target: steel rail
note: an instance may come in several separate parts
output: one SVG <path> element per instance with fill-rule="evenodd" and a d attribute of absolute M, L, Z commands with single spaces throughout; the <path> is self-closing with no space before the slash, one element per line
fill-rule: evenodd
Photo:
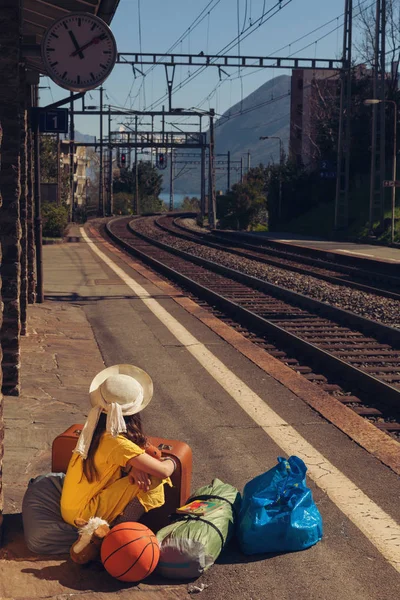
<path fill-rule="evenodd" d="M 400 390 L 384 382 L 294 334 L 287 331 L 278 325 L 258 315 L 229 299 L 168 266 L 122 239 L 112 231 L 112 226 L 122 218 L 117 218 L 106 224 L 107 234 L 130 254 L 140 258 L 144 262 L 218 308 L 230 315 L 243 324 L 272 337 L 284 346 L 301 353 L 301 356 L 309 359 L 315 364 L 319 365 L 322 371 L 329 370 L 335 377 L 348 383 L 350 380 L 352 387 L 361 390 L 365 394 L 379 398 L 379 403 L 398 410 L 400 406 Z M 374 331 L 387 342 L 388 336 L 393 336 L 393 343 L 400 348 L 400 332 L 339 309 L 324 304 L 301 295 L 262 281 L 204 259 L 200 259 L 183 251 L 178 250 L 133 230 L 128 225 L 133 241 L 135 236 L 151 246 L 156 246 L 183 259 L 225 276 L 283 299 L 294 301 L 298 305 L 309 308 L 321 314 L 329 315 L 342 324 L 357 324 L 359 328 L 369 332 Z"/>
<path fill-rule="evenodd" d="M 399 282 L 398 272 L 400 264 L 372 258 L 364 258 L 354 255 L 337 253 L 333 250 L 302 246 L 286 241 L 278 241 L 265 238 L 266 237 L 252 235 L 251 238 L 254 245 L 273 248 L 279 251 L 286 251 L 286 248 L 295 253 L 301 256 L 315 258 L 322 260 L 333 261 L 338 265 L 348 267 L 360 267 L 364 271 L 366 266 L 371 269 L 370 273 L 375 275 L 386 274 Z M 237 240 L 249 239 L 249 235 L 244 233 L 224 230 L 212 230 L 211 234 Z"/>
<path fill-rule="evenodd" d="M 194 242 L 229 253 L 237 255 L 251 260 L 255 260 L 282 269 L 299 273 L 321 279 L 334 284 L 356 289 L 368 293 L 372 293 L 400 301 L 400 294 L 384 289 L 352 281 L 335 276 L 316 272 L 310 272 L 310 270 L 300 266 L 283 264 L 274 259 L 267 256 L 256 246 L 239 242 L 234 244 L 247 249 L 249 252 L 242 251 L 231 247 L 226 247 L 226 240 L 213 235 L 213 239 L 217 240 L 216 243 L 205 238 L 204 234 L 193 231 L 176 222 L 179 219 L 174 219 L 173 225 L 185 233 L 176 232 L 170 229 L 165 225 L 160 222 L 167 217 L 163 216 L 154 222 L 157 227 L 176 236 L 186 240 L 190 239 Z M 317 268 L 321 268 L 312 260 L 304 261 Z M 298 260 L 285 257 L 280 256 L 286 260 Z M 329 270 L 334 270 L 334 266 L 330 265 Z M 223 244 L 218 244 L 218 240 L 222 240 Z M 253 254 L 248 253 L 253 252 Z"/>

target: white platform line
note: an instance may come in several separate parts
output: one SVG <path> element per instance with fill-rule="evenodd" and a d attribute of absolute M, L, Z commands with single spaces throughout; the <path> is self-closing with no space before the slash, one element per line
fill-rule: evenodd
<path fill-rule="evenodd" d="M 338 252 L 340 252 L 354 255 L 355 256 L 366 256 L 366 257 L 379 260 L 381 258 L 374 255 L 372 254 L 362 253 L 358 251 L 354 251 L 338 248 L 333 251 Z M 400 260 L 388 258 L 385 258 L 384 261 L 387 262 L 400 263 Z"/>
<path fill-rule="evenodd" d="M 201 343 L 148 293 L 145 289 L 117 265 L 92 242 L 81 227 L 81 235 L 96 255 L 102 259 L 146 305 L 163 324 L 187 350 L 239 405 L 288 456 L 294 454 L 302 457 L 308 468 L 308 474 L 336 505 L 364 534 L 394 568 L 400 573 L 400 525 L 374 502 L 347 477 L 329 461 L 271 408 L 221 361 Z"/>

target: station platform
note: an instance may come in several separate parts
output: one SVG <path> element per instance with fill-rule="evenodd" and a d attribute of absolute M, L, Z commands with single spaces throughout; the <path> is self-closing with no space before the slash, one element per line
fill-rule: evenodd
<path fill-rule="evenodd" d="M 391 263 L 395 263 L 400 264 L 400 248 L 396 247 L 382 246 L 374 244 L 349 242 L 326 240 L 317 237 L 303 236 L 298 234 L 278 233 L 268 233 L 264 234 L 267 239 L 277 241 L 283 244 L 288 244 L 296 246 L 317 249 L 325 252 L 352 255 L 369 259 L 376 259 Z"/>
<path fill-rule="evenodd" d="M 75 242 L 44 247 L 45 303 L 29 307 L 29 334 L 22 342 L 22 396 L 5 398 L 5 454 L 3 464 L 5 507 L 5 537 L 0 553 L 0 600 L 79 597 L 83 600 L 105 599 L 180 600 L 201 589 L 202 600 L 262 600 L 269 598 L 308 600 L 327 598 L 331 600 L 386 600 L 400 595 L 400 480 L 396 473 L 309 406 L 304 397 L 313 384 L 299 384 L 304 379 L 270 357 L 262 368 L 254 357 L 240 350 L 248 346 L 224 325 L 154 273 L 98 238 L 88 226 L 74 233 Z M 194 459 L 192 491 L 218 477 L 242 490 L 248 480 L 276 465 L 276 457 L 298 454 L 309 467 L 308 481 L 324 521 L 324 538 L 318 545 L 299 553 L 244 556 L 234 539 L 217 561 L 192 587 L 193 582 L 165 580 L 155 574 L 138 585 L 122 584 L 108 576 L 100 565 L 81 568 L 64 556 L 44 557 L 30 554 L 23 541 L 20 516 L 22 497 L 30 478 L 51 470 L 51 440 L 73 423 L 83 422 L 89 409 L 88 392 L 90 381 L 103 367 L 121 363 L 135 364 L 146 370 L 154 380 L 155 396 L 143 414 L 146 433 L 186 441 L 192 447 Z"/>
<path fill-rule="evenodd" d="M 366 269 L 383 269 L 389 274 L 396 276 L 400 265 L 400 247 L 384 246 L 376 244 L 360 243 L 328 240 L 316 237 L 306 236 L 284 232 L 261 232 L 259 233 L 243 233 L 237 234 L 240 238 L 255 241 L 266 240 L 276 248 L 287 249 L 304 254 L 338 262 L 345 265 L 354 265 Z M 222 231 L 216 230 L 217 235 Z"/>

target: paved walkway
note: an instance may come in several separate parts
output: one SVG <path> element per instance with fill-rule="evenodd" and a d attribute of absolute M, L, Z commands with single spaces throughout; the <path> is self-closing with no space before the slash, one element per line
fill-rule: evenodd
<path fill-rule="evenodd" d="M 80 423 L 84 421 L 88 405 L 87 393 L 93 374 L 104 368 L 104 363 L 91 328 L 82 309 L 72 304 L 59 301 L 46 301 L 43 305 L 29 306 L 28 335 L 22 339 L 21 375 L 22 391 L 20 397 L 5 397 L 4 406 L 5 430 L 5 453 L 3 467 L 3 478 L 5 498 L 5 521 L 3 546 L 0 550 L 0 600 L 31 600 L 35 598 L 53 598 L 60 600 L 77 596 L 85 600 L 104 600 L 109 598 L 145 600 L 177 600 L 188 597 L 186 584 L 177 586 L 153 576 L 138 586 L 119 583 L 108 575 L 100 565 L 81 568 L 73 563 L 67 556 L 43 557 L 30 553 L 24 542 L 21 519 L 22 499 L 30 478 L 51 471 L 51 446 L 53 439 L 73 422 Z"/>

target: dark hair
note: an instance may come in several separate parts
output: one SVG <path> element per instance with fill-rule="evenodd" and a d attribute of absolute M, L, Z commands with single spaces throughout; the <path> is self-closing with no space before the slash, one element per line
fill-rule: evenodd
<path fill-rule="evenodd" d="M 87 458 L 83 462 L 83 473 L 88 481 L 91 482 L 98 479 L 99 475 L 94 462 L 94 458 L 102 436 L 106 430 L 106 425 L 107 415 L 101 412 L 98 423 L 95 429 L 89 449 Z M 127 432 L 122 434 L 122 435 L 143 449 L 147 445 L 147 439 L 143 432 L 140 413 L 129 416 L 124 416 L 125 424 L 126 422 Z"/>

